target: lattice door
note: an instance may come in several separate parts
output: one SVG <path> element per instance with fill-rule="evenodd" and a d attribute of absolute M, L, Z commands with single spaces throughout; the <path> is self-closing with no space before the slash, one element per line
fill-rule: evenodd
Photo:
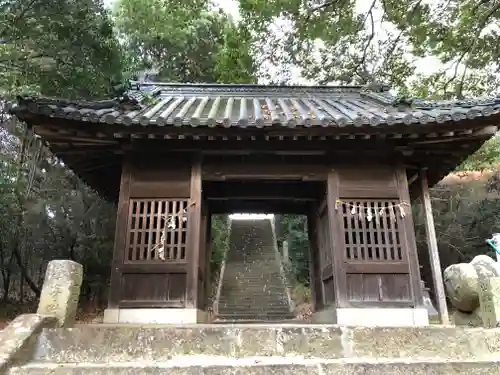
<path fill-rule="evenodd" d="M 366 200 L 346 200 L 342 206 L 342 213 L 343 225 L 345 240 L 345 260 L 355 262 L 406 262 L 407 258 L 402 241 L 401 211 L 395 206 L 400 202 L 396 200 Z"/>
<path fill-rule="evenodd" d="M 188 199 L 182 199 L 174 200 L 170 199 L 131 199 L 130 204 L 127 237 L 127 245 L 125 261 L 129 263 L 159 261 L 182 262 L 186 262 L 186 242 L 188 221 L 187 216 Z"/>

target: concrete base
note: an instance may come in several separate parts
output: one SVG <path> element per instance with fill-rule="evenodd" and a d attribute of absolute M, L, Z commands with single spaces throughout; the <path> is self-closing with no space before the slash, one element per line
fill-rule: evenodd
<path fill-rule="evenodd" d="M 169 308 L 139 308 L 135 309 L 105 309 L 104 314 L 103 323 L 109 324 L 120 323 L 143 324 L 184 324 L 207 323 L 209 322 L 209 314 L 203 310 L 193 309 Z"/>
<path fill-rule="evenodd" d="M 331 308 L 314 313 L 312 317 L 312 323 L 321 324 L 334 324 L 346 326 L 358 326 L 371 327 L 375 326 L 384 327 L 400 327 L 423 326 L 428 326 L 429 322 L 427 309 L 423 308 Z"/>

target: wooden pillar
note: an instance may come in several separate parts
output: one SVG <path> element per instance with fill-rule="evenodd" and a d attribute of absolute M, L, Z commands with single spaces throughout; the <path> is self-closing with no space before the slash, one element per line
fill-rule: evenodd
<path fill-rule="evenodd" d="M 402 220 L 404 227 L 404 233 L 406 240 L 410 275 L 410 282 L 414 303 L 414 307 L 423 307 L 423 292 L 421 284 L 420 268 L 418 258 L 418 253 L 416 244 L 415 229 L 410 205 L 410 207 L 405 210 L 409 211 L 407 215 Z M 403 202 L 410 204 L 410 199 L 406 169 L 401 163 L 396 169 L 396 183 L 397 181 L 399 199 Z"/>
<path fill-rule="evenodd" d="M 201 158 L 196 158 L 193 163 L 191 168 L 190 191 L 190 205 L 188 217 L 187 250 L 188 252 L 188 268 L 186 288 L 186 308 L 198 308 L 200 304 L 199 297 L 199 274 L 200 258 L 201 224 L 202 194 L 202 175 Z"/>
<path fill-rule="evenodd" d="M 345 269 L 344 265 L 345 255 L 343 225 L 336 207 L 336 202 L 339 198 L 339 176 L 336 170 L 332 169 L 328 171 L 327 180 L 327 207 L 329 234 L 328 238 L 330 243 L 330 248 L 332 256 L 332 263 L 334 286 L 334 298 L 336 307 L 348 307 L 347 298 L 347 282 Z"/>
<path fill-rule="evenodd" d="M 439 315 L 442 324 L 449 324 L 449 316 L 447 306 L 444 286 L 441 269 L 434 221 L 432 212 L 432 208 L 426 170 L 422 169 L 420 172 L 420 178 L 425 226 L 426 237 L 433 280 Z"/>
<path fill-rule="evenodd" d="M 205 278 L 205 308 L 209 307 L 208 306 L 208 299 L 212 292 L 211 287 L 211 259 L 213 247 L 212 244 L 212 232 L 211 228 L 212 224 L 212 219 L 211 214 L 208 208 L 206 213 L 207 217 L 206 224 L 206 240 L 205 249 L 206 253 L 205 260 L 205 272 L 204 270 Z"/>
<path fill-rule="evenodd" d="M 312 293 L 312 297 L 314 312 L 323 307 L 324 301 L 322 290 L 322 283 L 319 266 L 318 230 L 317 207 L 315 206 L 309 210 L 307 217 L 309 247 L 309 258 L 310 280 L 310 285 Z"/>
<path fill-rule="evenodd" d="M 121 268 L 123 267 L 126 245 L 130 199 L 131 173 L 131 169 L 128 160 L 124 157 L 122 165 L 121 179 L 115 231 L 113 256 L 110 280 L 110 287 L 108 301 L 108 309 L 118 308 L 119 298 L 120 300 L 121 276 Z"/>

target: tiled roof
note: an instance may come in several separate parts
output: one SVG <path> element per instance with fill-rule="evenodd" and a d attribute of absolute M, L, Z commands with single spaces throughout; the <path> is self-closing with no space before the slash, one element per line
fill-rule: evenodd
<path fill-rule="evenodd" d="M 112 100 L 96 102 L 75 102 L 46 98 L 19 98 L 17 107 L 12 112 L 26 111 L 60 118 L 129 126 L 134 124 L 163 126 L 260 127 L 281 125 L 289 127 L 302 126 L 349 126 L 411 124 L 439 123 L 494 115 L 500 113 L 500 96 L 482 99 L 455 101 L 437 101 L 415 100 L 408 102 L 396 102 L 386 87 L 375 87 L 375 90 L 359 86 L 336 87 L 332 86 L 281 86 L 149 83 L 143 84 L 133 83 L 136 87 L 127 93 L 126 100 Z"/>

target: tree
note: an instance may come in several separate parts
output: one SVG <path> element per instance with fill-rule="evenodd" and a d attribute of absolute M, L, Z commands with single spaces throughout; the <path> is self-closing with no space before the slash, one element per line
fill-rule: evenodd
<path fill-rule="evenodd" d="M 243 23 L 255 32 L 255 40 L 265 39 L 267 44 L 280 45 L 283 53 L 276 56 L 274 48 L 259 48 L 265 59 L 281 63 L 285 62 L 299 67 L 303 76 L 317 83 L 367 84 L 373 81 L 384 81 L 402 93 L 436 97 L 459 97 L 464 94 L 475 94 L 494 91 L 500 82 L 498 73 L 500 57 L 498 24 L 500 17 L 500 1 L 459 0 L 428 2 L 417 0 L 375 0 L 359 2 L 352 0 L 326 0 L 306 2 L 299 0 L 239 0 Z M 443 63 L 443 67 L 426 74 L 418 71 L 416 62 L 424 58 L 430 59 L 430 64 Z M 284 29 L 281 33 L 269 34 L 271 26 L 282 25 Z"/>
<path fill-rule="evenodd" d="M 115 17 L 117 26 L 128 53 L 128 58 L 135 70 L 153 69 L 161 80 L 173 82 L 217 82 L 250 83 L 255 80 L 253 61 L 248 52 L 249 33 L 243 29 L 238 28 L 228 16 L 220 11 L 213 11 L 208 1 L 199 0 L 186 2 L 170 0 L 121 0 L 116 4 Z"/>
<path fill-rule="evenodd" d="M 73 98 L 89 98 L 110 96 L 114 81 L 120 81 L 123 68 L 120 48 L 114 35 L 111 22 L 100 0 L 85 0 L 76 2 L 71 0 L 2 0 L 0 4 L 0 68 L 0 89 L 3 93 L 26 91 L 46 95 Z"/>

